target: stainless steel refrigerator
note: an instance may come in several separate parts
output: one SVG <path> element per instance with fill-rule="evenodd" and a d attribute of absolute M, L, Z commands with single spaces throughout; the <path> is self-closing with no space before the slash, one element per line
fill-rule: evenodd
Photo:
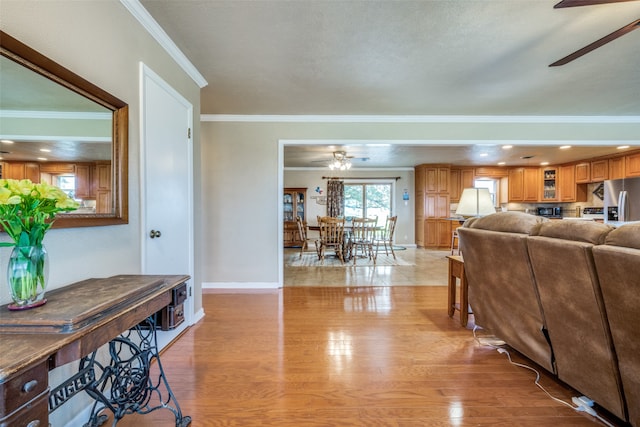
<path fill-rule="evenodd" d="M 624 178 L 626 179 L 608 180 L 604 182 L 604 210 L 605 222 L 617 222 L 640 221 L 640 178 Z"/>

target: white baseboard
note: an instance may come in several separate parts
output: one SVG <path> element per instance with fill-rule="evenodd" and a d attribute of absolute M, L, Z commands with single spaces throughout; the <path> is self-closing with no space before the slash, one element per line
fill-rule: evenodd
<path fill-rule="evenodd" d="M 202 308 L 195 313 L 194 314 L 191 325 L 193 325 L 197 323 L 205 317 L 205 313 L 203 308 Z"/>
<path fill-rule="evenodd" d="M 202 290 L 220 290 L 242 292 L 260 290 L 268 290 L 279 289 L 281 286 L 276 282 L 202 282 Z"/>

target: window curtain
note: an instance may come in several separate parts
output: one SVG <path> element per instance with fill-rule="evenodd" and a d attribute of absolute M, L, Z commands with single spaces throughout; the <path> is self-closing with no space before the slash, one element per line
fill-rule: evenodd
<path fill-rule="evenodd" d="M 327 215 L 333 217 L 339 217 L 344 216 L 344 182 L 337 180 L 329 180 L 327 184 Z"/>

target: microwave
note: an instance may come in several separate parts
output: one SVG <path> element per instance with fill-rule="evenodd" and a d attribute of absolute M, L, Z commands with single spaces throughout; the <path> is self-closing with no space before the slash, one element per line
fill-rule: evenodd
<path fill-rule="evenodd" d="M 551 218 L 562 218 L 562 207 L 538 207 L 537 210 L 537 215 L 539 216 Z"/>

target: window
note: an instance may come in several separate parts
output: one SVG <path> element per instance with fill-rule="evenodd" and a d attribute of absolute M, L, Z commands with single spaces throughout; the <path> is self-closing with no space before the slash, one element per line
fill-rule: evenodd
<path fill-rule="evenodd" d="M 478 179 L 474 181 L 474 186 L 477 188 L 488 188 L 494 206 L 498 205 L 497 204 L 497 193 L 498 189 L 497 180 L 493 179 Z"/>
<path fill-rule="evenodd" d="M 56 175 L 55 178 L 55 185 L 68 195 L 72 200 L 75 196 L 75 176 L 71 175 Z"/>
<path fill-rule="evenodd" d="M 367 217 L 369 218 L 378 217 L 378 225 L 384 224 L 387 217 L 391 216 L 392 187 L 392 183 L 344 183 L 345 209 L 345 217 Z"/>

